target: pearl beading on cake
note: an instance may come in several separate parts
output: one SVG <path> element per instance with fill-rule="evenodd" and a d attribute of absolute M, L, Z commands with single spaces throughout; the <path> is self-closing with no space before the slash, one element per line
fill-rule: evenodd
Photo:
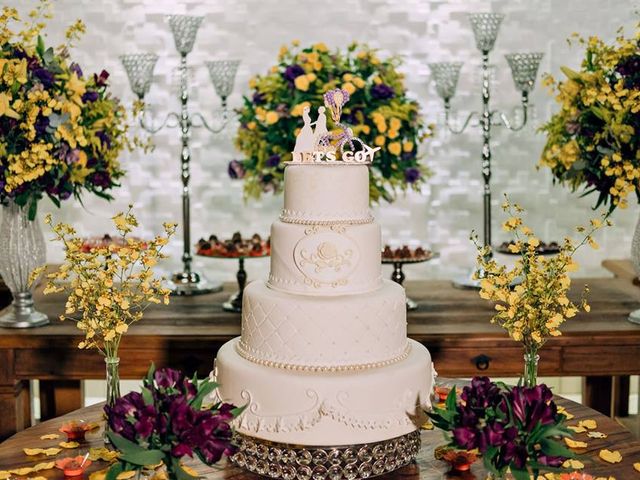
<path fill-rule="evenodd" d="M 369 210 L 351 212 L 342 216 L 338 216 L 335 214 L 297 211 L 289 209 L 283 209 L 280 215 L 280 220 L 286 223 L 290 223 L 306 225 L 325 225 L 329 226 L 337 224 L 361 224 L 372 223 L 374 219 Z"/>
<path fill-rule="evenodd" d="M 313 372 L 334 372 L 355 371 L 383 367 L 397 363 L 407 358 L 411 350 L 410 343 L 407 344 L 403 352 L 399 355 L 390 359 L 382 361 L 356 364 L 346 365 L 333 365 L 329 366 L 323 365 L 301 365 L 275 361 L 259 358 L 249 353 L 250 347 L 246 346 L 241 339 L 236 346 L 236 350 L 239 355 L 247 360 L 257 364 L 269 367 L 287 370 Z"/>

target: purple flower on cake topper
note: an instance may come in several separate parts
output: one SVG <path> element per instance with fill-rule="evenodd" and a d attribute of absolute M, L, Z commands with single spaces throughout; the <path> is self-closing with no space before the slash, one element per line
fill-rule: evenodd
<path fill-rule="evenodd" d="M 383 83 L 372 86 L 371 90 L 371 94 L 374 99 L 381 100 L 386 100 L 394 97 L 395 95 L 393 88 Z"/>
<path fill-rule="evenodd" d="M 237 160 L 233 160 L 229 162 L 228 169 L 228 174 L 231 179 L 241 179 L 245 176 L 245 171 L 241 162 Z"/>

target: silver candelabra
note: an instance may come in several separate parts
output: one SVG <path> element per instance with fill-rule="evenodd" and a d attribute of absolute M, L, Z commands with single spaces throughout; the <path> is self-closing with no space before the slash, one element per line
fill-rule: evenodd
<path fill-rule="evenodd" d="M 192 263 L 190 225 L 190 192 L 189 187 L 191 154 L 189 143 L 192 128 L 203 127 L 213 134 L 222 133 L 228 122 L 227 98 L 232 91 L 235 77 L 239 63 L 239 60 L 222 60 L 206 62 L 211 81 L 222 104 L 222 120 L 219 125 L 211 126 L 200 113 L 191 113 L 188 107 L 189 95 L 187 57 L 193 48 L 197 32 L 204 17 L 181 15 L 168 15 L 167 19 L 174 38 L 176 48 L 180 56 L 180 93 L 181 109 L 179 113 L 170 112 L 159 125 L 155 126 L 147 120 L 147 114 L 143 110 L 140 120 L 140 127 L 154 135 L 165 127 L 179 127 L 181 136 L 180 171 L 182 186 L 182 206 L 183 252 L 182 256 L 183 270 L 172 275 L 173 293 L 179 295 L 190 295 L 222 290 L 221 283 L 214 284 L 205 280 L 201 275 L 192 270 Z M 132 91 L 143 101 L 150 88 L 154 68 L 158 58 L 154 53 L 121 55 L 120 59 L 127 73 Z"/>
<path fill-rule="evenodd" d="M 468 15 L 475 38 L 476 44 L 482 55 L 482 112 L 470 112 L 458 130 L 450 124 L 451 111 L 450 100 L 455 94 L 462 62 L 450 62 L 430 63 L 429 67 L 436 86 L 437 94 L 444 100 L 445 122 L 447 129 L 455 134 L 462 134 L 470 125 L 480 127 L 483 141 L 481 155 L 481 168 L 484 185 L 483 192 L 483 246 L 492 245 L 491 230 L 491 137 L 492 127 L 504 126 L 511 131 L 521 130 L 527 123 L 529 95 L 534 86 L 538 68 L 543 55 L 542 53 L 515 53 L 504 55 L 510 67 L 513 80 L 517 89 L 521 91 L 522 120 L 517 124 L 509 120 L 506 114 L 492 109 L 490 103 L 491 92 L 489 54 L 494 46 L 500 26 L 504 16 L 496 13 L 478 13 Z M 455 286 L 466 288 L 479 288 L 479 275 L 473 275 L 479 271 L 476 267 L 470 275 L 454 281 Z"/>

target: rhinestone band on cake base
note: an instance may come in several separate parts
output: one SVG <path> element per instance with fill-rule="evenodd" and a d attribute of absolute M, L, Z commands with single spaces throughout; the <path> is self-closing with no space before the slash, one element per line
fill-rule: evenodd
<path fill-rule="evenodd" d="M 273 442 L 252 437 L 235 432 L 233 441 L 239 449 L 230 459 L 233 464 L 254 473 L 279 480 L 353 480 L 369 478 L 393 471 L 402 467 L 414 460 L 420 450 L 421 442 L 420 431 L 416 430 L 408 434 L 384 441 L 364 444 L 332 447 L 299 446 Z"/>

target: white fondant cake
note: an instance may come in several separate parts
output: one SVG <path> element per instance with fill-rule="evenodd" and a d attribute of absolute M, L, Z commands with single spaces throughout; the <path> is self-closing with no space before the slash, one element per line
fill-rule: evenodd
<path fill-rule="evenodd" d="M 282 215 L 272 226 L 271 273 L 268 282 L 253 282 L 244 291 L 241 337 L 226 343 L 217 354 L 216 373 L 221 400 L 248 406 L 235 423 L 238 432 L 260 439 L 288 444 L 318 446 L 357 444 L 382 441 L 408 434 L 420 427 L 415 414 L 428 405 L 433 379 L 431 358 L 425 347 L 406 338 L 405 291 L 397 284 L 381 280 L 380 229 L 371 218 L 368 207 L 368 169 L 366 165 L 297 164 L 287 166 L 285 173 L 285 203 Z"/>
<path fill-rule="evenodd" d="M 271 233 L 271 268 L 268 283 L 271 288 L 293 293 L 305 293 L 313 295 L 339 295 L 368 292 L 381 287 L 381 257 L 380 226 L 375 223 L 350 225 L 346 224 L 334 225 L 300 225 L 277 221 L 272 224 Z"/>

